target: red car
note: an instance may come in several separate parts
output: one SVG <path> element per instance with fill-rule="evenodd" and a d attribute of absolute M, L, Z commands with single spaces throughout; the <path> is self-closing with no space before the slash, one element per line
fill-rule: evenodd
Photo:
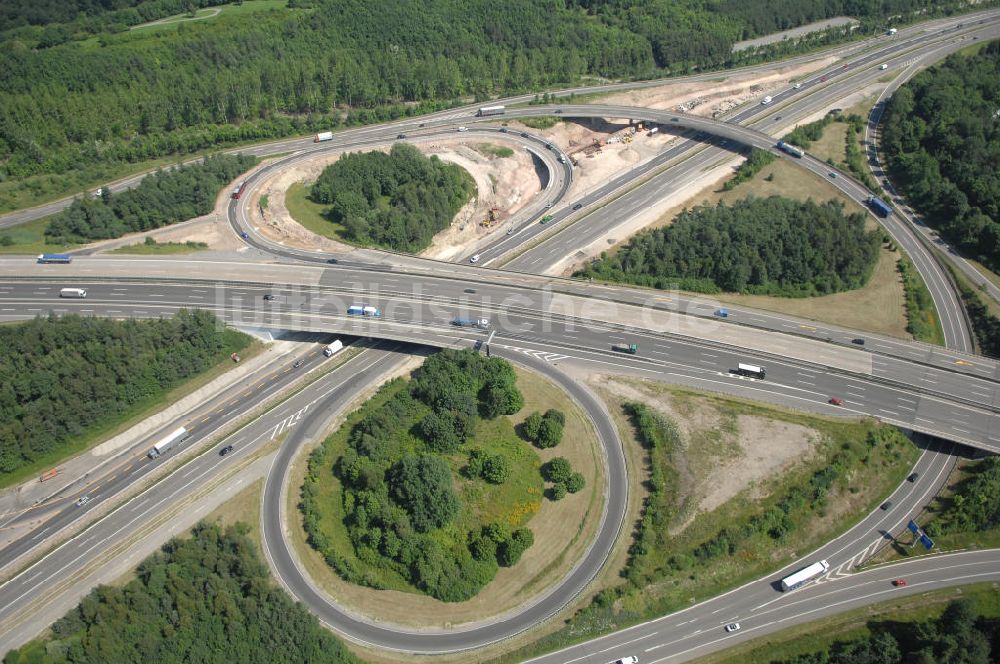
<path fill-rule="evenodd" d="M 831 397 L 828 402 L 829 404 L 837 406 L 842 406 L 843 404 L 843 400 L 839 398 L 833 397 Z"/>
<path fill-rule="evenodd" d="M 907 583 L 905 579 L 897 579 L 893 581 L 892 580 L 892 584 L 897 587 L 907 586 Z"/>
<path fill-rule="evenodd" d="M 822 76 L 820 80 L 823 82 L 827 81 L 827 77 L 826 76 Z"/>

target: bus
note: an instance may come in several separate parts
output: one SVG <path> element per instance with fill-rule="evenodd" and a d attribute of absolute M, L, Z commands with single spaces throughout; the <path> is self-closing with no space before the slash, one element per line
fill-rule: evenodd
<path fill-rule="evenodd" d="M 789 591 L 799 587 L 818 576 L 829 570 L 829 565 L 826 560 L 822 560 L 806 567 L 788 576 L 781 580 L 781 587 L 783 591 Z"/>
<path fill-rule="evenodd" d="M 148 453 L 149 459 L 155 459 L 167 451 L 173 446 L 189 437 L 190 433 L 184 427 L 180 427 L 155 445 Z"/>
<path fill-rule="evenodd" d="M 476 115 L 479 117 L 482 117 L 496 115 L 501 115 L 505 113 L 505 106 L 501 105 L 496 106 L 491 106 L 483 107 L 479 108 Z"/>
<path fill-rule="evenodd" d="M 760 379 L 764 379 L 766 375 L 766 372 L 764 368 L 759 366 L 741 363 L 739 363 L 736 373 L 743 376 Z"/>
<path fill-rule="evenodd" d="M 42 254 L 37 257 L 37 263 L 44 264 L 54 263 L 57 264 L 66 264 L 71 263 L 73 257 L 69 254 Z"/>
<path fill-rule="evenodd" d="M 87 298 L 87 293 L 86 289 L 78 288 L 64 288 L 60 290 L 60 298 Z"/>

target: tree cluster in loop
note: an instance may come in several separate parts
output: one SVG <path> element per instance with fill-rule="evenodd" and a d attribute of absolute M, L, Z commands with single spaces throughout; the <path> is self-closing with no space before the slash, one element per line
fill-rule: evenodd
<path fill-rule="evenodd" d="M 397 142 L 388 154 L 377 152 L 346 154 L 325 169 L 310 189 L 310 197 L 314 202 L 331 205 L 325 216 L 343 227 L 349 240 L 362 244 L 371 244 L 399 251 L 416 252 L 429 246 L 435 233 L 448 227 L 459 210 L 475 192 L 475 184 L 470 175 L 459 166 L 443 162 L 437 156 L 425 157 L 415 146 Z"/>
<path fill-rule="evenodd" d="M 442 601 L 462 601 L 472 597 L 495 576 L 498 566 L 514 565 L 534 539 L 530 530 L 495 522 L 478 524 L 471 529 L 457 521 L 463 509 L 453 469 L 459 453 L 469 462 L 460 469 L 466 479 L 501 486 L 511 477 L 511 462 L 504 455 L 477 447 L 465 450 L 462 446 L 471 441 L 479 419 L 516 414 L 524 404 L 512 365 L 499 358 L 486 358 L 468 348 L 462 351 L 444 350 L 429 357 L 413 374 L 409 383 L 354 424 L 347 439 L 348 447 L 334 463 L 334 475 L 341 481 L 345 527 L 360 565 L 337 554 L 318 524 L 323 506 L 318 505 L 316 480 L 305 482 L 301 506 L 310 542 L 340 575 L 352 582 L 381 588 L 372 569 L 382 568 L 396 573 L 420 590 Z M 311 476 L 325 451 L 320 447 L 310 460 Z M 458 545 L 443 544 L 448 539 Z"/>

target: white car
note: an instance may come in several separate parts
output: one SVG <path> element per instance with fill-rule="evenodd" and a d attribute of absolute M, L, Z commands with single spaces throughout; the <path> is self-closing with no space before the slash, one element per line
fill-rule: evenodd
<path fill-rule="evenodd" d="M 795 83 L 793 86 L 794 89 L 800 89 L 801 87 L 801 83 Z"/>
<path fill-rule="evenodd" d="M 89 496 L 84 495 L 76 501 L 76 505 L 81 507 L 87 504 L 90 500 Z"/>
<path fill-rule="evenodd" d="M 627 657 L 616 660 L 615 664 L 637 664 L 639 659 L 635 656 L 627 656 Z"/>
<path fill-rule="evenodd" d="M 476 264 L 478 263 L 480 259 L 480 255 L 478 254 L 474 254 L 470 259 L 470 263 L 472 264 Z"/>
<path fill-rule="evenodd" d="M 464 126 L 459 126 L 458 129 L 459 132 L 464 132 L 468 131 L 468 128 Z"/>
<path fill-rule="evenodd" d="M 741 630 L 741 625 L 737 622 L 726 624 L 725 629 L 727 632 L 735 632 Z"/>

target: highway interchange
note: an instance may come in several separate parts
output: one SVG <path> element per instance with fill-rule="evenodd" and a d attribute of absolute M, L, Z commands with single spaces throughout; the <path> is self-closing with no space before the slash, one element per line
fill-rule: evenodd
<path fill-rule="evenodd" d="M 937 258 L 899 219 L 889 219 L 886 229 L 908 250 L 931 288 L 946 331 L 947 351 L 869 335 L 864 350 L 851 346 L 858 333 L 750 310 L 735 310 L 732 322 L 713 319 L 717 303 L 620 287 L 608 288 L 521 273 L 498 272 L 370 252 L 362 260 L 326 265 L 327 257 L 273 245 L 254 233 L 243 200 L 228 207 L 233 228 L 278 264 L 213 264 L 96 258 L 79 259 L 69 266 L 37 266 L 19 259 L 0 260 L 0 318 L 17 319 L 49 311 L 143 317 L 169 314 L 183 307 L 207 307 L 232 324 L 382 337 L 434 347 L 481 343 L 486 335 L 449 326 L 450 317 L 465 312 L 489 314 L 497 326 L 491 347 L 499 354 L 543 371 L 569 391 L 593 419 L 609 461 L 610 491 L 599 535 L 586 558 L 556 590 L 514 614 L 488 626 L 416 634 L 355 620 L 310 589 L 288 554 L 279 519 L 288 466 L 296 450 L 401 351 L 369 349 L 292 398 L 312 408 L 279 451 L 267 478 L 263 519 L 267 555 L 280 581 L 335 630 L 370 645 L 413 652 L 442 652 L 472 648 L 505 639 L 554 614 L 582 590 L 601 567 L 621 529 L 628 482 L 616 432 L 598 403 L 557 368 L 572 363 L 604 371 L 615 369 L 681 384 L 773 401 L 817 412 L 863 414 L 994 452 L 1000 452 L 1000 364 L 970 354 L 971 340 L 959 305 Z M 895 509 L 873 512 L 851 530 L 807 557 L 827 557 L 835 569 L 821 582 L 784 596 L 771 583 L 796 565 L 675 615 L 541 658 L 551 662 L 604 661 L 642 651 L 641 661 L 679 661 L 854 603 L 966 581 L 1000 578 L 1000 555 L 990 551 L 907 563 L 906 576 L 918 580 L 903 590 L 889 590 L 886 580 L 902 574 L 891 568 L 846 574 L 870 555 L 938 490 L 954 460 L 951 443 L 931 440 L 918 463 L 919 481 L 902 485 L 892 497 Z M 52 588 L 40 578 L 68 586 L 76 566 L 134 531 L 152 505 L 130 499 L 0 586 L 0 627 L 10 647 L 39 631 L 24 619 Z M 819 72 L 793 93 L 776 96 L 770 107 L 748 106 L 724 123 L 669 112 L 578 104 L 517 109 L 517 114 L 626 118 L 671 123 L 743 144 L 772 150 L 774 138 L 738 125 L 779 110 L 790 118 L 809 113 L 809 105 L 794 110 L 796 96 L 815 84 L 833 98 L 844 92 L 834 85 L 820 86 Z M 569 253 L 609 217 L 618 218 L 694 165 L 689 161 L 667 169 L 539 245 L 510 260 L 508 267 L 534 271 L 532 253 L 552 242 Z M 867 77 L 897 50 L 901 59 L 932 53 L 937 58 L 960 42 L 949 41 L 961 19 L 952 19 L 941 29 L 942 43 L 915 31 L 861 52 L 848 71 Z M 506 254 L 506 241 L 524 246 L 539 234 L 535 221 L 544 204 L 564 199 L 573 172 L 537 146 L 532 150 L 552 174 L 546 195 L 516 223 L 520 230 L 487 250 Z M 142 496 L 168 503 L 192 480 L 209 482 L 241 455 L 218 456 L 213 448 L 151 486 Z M 301 140 L 272 144 L 274 151 L 339 149 L 384 144 L 410 125 L 396 123 L 347 132 L 337 146 L 314 146 Z M 718 157 L 714 149 L 683 142 L 643 167 L 650 173 L 695 149 L 700 165 Z M 467 111 L 452 111 L 422 118 L 431 132 L 475 121 Z M 377 322 L 346 317 L 345 307 L 360 301 L 382 307 L 386 315 Z M 150 465 L 141 460 L 105 487 L 106 500 L 124 489 Z M 730 373 L 740 360 L 767 364 L 767 381 L 755 381 Z M 272 429 L 263 424 L 240 439 L 239 454 L 250 455 Z M 65 284 L 88 288 L 87 300 L 58 300 L 54 292 Z M 866 190 L 844 174 L 836 182 L 852 198 L 864 200 Z M 609 345 L 621 341 L 640 344 L 639 356 L 610 355 Z M 60 528 L 86 515 L 86 510 L 63 509 L 52 523 Z M 744 622 L 744 631 L 728 637 L 717 627 L 734 618 Z M 609 187 L 579 200 L 588 208 L 618 189 Z M 830 167 L 808 158 L 798 162 L 825 178 Z M 998 15 L 985 12 L 978 30 L 995 31 Z M 0 565 L 25 551 L 3 549 Z M 264 167 L 273 170 L 302 156 L 293 155 Z M 540 140 L 530 136 L 507 137 L 528 145 Z M 844 408 L 827 404 L 831 395 L 844 398 Z M 264 293 L 278 293 L 276 301 L 263 303 Z M 498 128 L 474 127 L 471 132 L 499 132 Z M 558 211 L 556 222 L 572 217 L 569 211 Z"/>

